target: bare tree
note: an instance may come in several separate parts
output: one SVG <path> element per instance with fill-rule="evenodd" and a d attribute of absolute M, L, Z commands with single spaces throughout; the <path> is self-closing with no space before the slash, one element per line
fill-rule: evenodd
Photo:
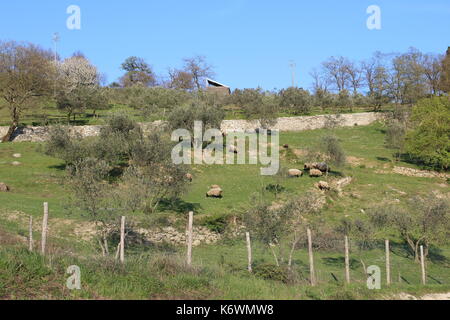
<path fill-rule="evenodd" d="M 421 64 L 422 71 L 425 76 L 426 80 L 428 83 L 429 89 L 431 94 L 435 95 L 439 94 L 440 89 L 439 86 L 442 73 L 443 69 L 442 68 L 443 55 L 425 54 L 423 57 Z"/>
<path fill-rule="evenodd" d="M 353 90 L 353 95 L 355 96 L 357 95 L 362 83 L 363 78 L 362 75 L 362 70 L 361 68 L 357 66 L 357 64 L 353 62 L 349 62 L 346 66 L 346 68 L 349 80 L 348 80 Z"/>
<path fill-rule="evenodd" d="M 323 62 L 322 65 L 327 76 L 329 80 L 336 88 L 340 92 L 345 89 L 346 89 L 349 83 L 350 78 L 348 72 L 349 61 L 343 57 L 330 57 L 327 61 Z"/>
<path fill-rule="evenodd" d="M 174 89 L 193 90 L 195 87 L 193 75 L 189 72 L 183 70 L 173 69 L 169 69 L 169 80 L 168 87 Z"/>
<path fill-rule="evenodd" d="M 319 91 L 327 91 L 329 83 L 324 74 L 315 68 L 310 72 L 310 75 L 313 79 L 312 87 L 315 94 Z"/>
<path fill-rule="evenodd" d="M 215 74 L 213 70 L 213 67 L 206 62 L 206 57 L 202 56 L 194 56 L 196 57 L 188 58 L 184 58 L 184 71 L 191 75 L 198 90 L 202 88 L 201 82 L 205 78 L 213 77 Z"/>
<path fill-rule="evenodd" d="M 10 141 L 12 135 L 19 125 L 21 115 L 26 108 L 31 106 L 39 98 L 51 94 L 53 88 L 55 71 L 55 67 L 52 61 L 52 53 L 30 43 L 21 44 L 14 42 L 7 42 L 5 43 L 0 43 L 0 96 L 8 103 L 7 107 L 10 112 L 11 124 L 7 133 L 2 139 L 2 142 Z"/>

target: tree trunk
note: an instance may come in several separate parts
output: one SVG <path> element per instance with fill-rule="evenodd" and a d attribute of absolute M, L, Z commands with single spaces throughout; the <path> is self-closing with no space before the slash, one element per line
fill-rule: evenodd
<path fill-rule="evenodd" d="M 9 128 L 8 132 L 6 134 L 2 139 L 2 143 L 10 142 L 13 134 L 17 128 L 18 127 L 17 123 L 13 123 Z"/>
<path fill-rule="evenodd" d="M 13 107 L 12 110 L 12 123 L 9 128 L 8 132 L 6 134 L 2 139 L 2 141 L 3 143 L 12 141 L 11 140 L 12 136 L 17 128 L 18 128 L 19 122 L 19 117 L 17 107 Z"/>
<path fill-rule="evenodd" d="M 277 267 L 280 267 L 280 264 L 278 258 L 274 249 L 273 246 L 269 245 L 275 260 Z"/>

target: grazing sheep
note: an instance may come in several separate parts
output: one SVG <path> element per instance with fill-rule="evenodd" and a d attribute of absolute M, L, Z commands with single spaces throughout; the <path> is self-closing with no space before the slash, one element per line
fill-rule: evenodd
<path fill-rule="evenodd" d="M 320 170 L 316 169 L 311 169 L 309 173 L 310 173 L 310 177 L 321 177 L 323 174 Z"/>
<path fill-rule="evenodd" d="M 297 178 L 302 176 L 303 174 L 304 173 L 300 170 L 296 169 L 290 169 L 288 172 L 288 176 L 291 178 Z"/>
<path fill-rule="evenodd" d="M 213 188 L 206 193 L 206 197 L 209 198 L 221 198 L 223 197 L 222 193 L 223 193 L 222 189 L 218 188 Z"/>
<path fill-rule="evenodd" d="M 190 181 L 188 182 L 192 182 L 193 180 L 193 175 L 189 173 L 186 174 L 186 179 Z"/>
<path fill-rule="evenodd" d="M 330 167 L 324 162 L 320 162 L 322 163 L 305 163 L 304 168 L 305 170 L 309 170 L 316 169 L 321 171 L 322 172 L 328 172 L 330 171 Z"/>
<path fill-rule="evenodd" d="M 330 167 L 324 162 L 320 162 L 322 163 L 317 163 L 314 168 L 319 170 L 323 172 L 328 172 L 330 171 Z"/>
<path fill-rule="evenodd" d="M 316 163 L 305 163 L 304 165 L 304 169 L 307 170 L 315 169 Z"/>
<path fill-rule="evenodd" d="M 289 149 L 289 145 L 288 144 L 284 144 L 283 147 L 285 149 Z"/>
<path fill-rule="evenodd" d="M 328 183 L 324 181 L 320 181 L 316 186 L 321 190 L 325 191 L 329 191 L 331 189 Z"/>
<path fill-rule="evenodd" d="M 9 192 L 10 190 L 10 188 L 4 183 L 0 182 L 0 192 Z"/>
<path fill-rule="evenodd" d="M 212 189 L 220 189 L 222 188 L 218 185 L 213 185 L 209 188 Z"/>

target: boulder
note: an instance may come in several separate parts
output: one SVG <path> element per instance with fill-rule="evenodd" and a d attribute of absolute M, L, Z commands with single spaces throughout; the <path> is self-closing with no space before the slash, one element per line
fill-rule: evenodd
<path fill-rule="evenodd" d="M 318 189 L 325 191 L 329 191 L 331 189 L 328 183 L 324 181 L 320 181 L 317 185 Z"/>
<path fill-rule="evenodd" d="M 10 190 L 10 188 L 4 183 L 0 182 L 0 192 L 9 192 Z"/>
<path fill-rule="evenodd" d="M 311 169 L 310 172 L 310 177 L 321 177 L 323 175 L 322 171 L 321 171 L 317 169 Z"/>
<path fill-rule="evenodd" d="M 213 188 L 208 191 L 206 195 L 207 198 L 221 198 L 223 197 L 222 193 L 223 193 L 222 189 L 218 188 Z"/>
<path fill-rule="evenodd" d="M 288 172 L 288 176 L 292 178 L 297 178 L 302 176 L 303 174 L 304 173 L 300 170 L 296 169 L 290 169 Z"/>

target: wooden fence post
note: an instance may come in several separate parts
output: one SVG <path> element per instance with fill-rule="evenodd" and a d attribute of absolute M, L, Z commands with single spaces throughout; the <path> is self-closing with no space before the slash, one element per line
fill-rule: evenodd
<path fill-rule="evenodd" d="M 345 244 L 344 242 L 345 250 L 345 270 L 346 282 L 349 283 L 350 283 L 350 271 L 349 254 L 349 245 L 348 236 L 345 236 Z"/>
<path fill-rule="evenodd" d="M 125 216 L 122 216 L 121 219 L 120 239 L 120 262 L 123 263 L 124 263 L 125 257 Z"/>
<path fill-rule="evenodd" d="M 385 240 L 386 259 L 386 281 L 387 285 L 390 285 L 391 283 L 390 266 L 390 249 L 389 240 Z"/>
<path fill-rule="evenodd" d="M 422 244 L 420 247 L 420 251 L 421 259 L 420 257 L 421 262 L 421 266 L 422 280 L 423 285 L 426 285 L 426 273 L 425 266 L 424 253 L 424 249 Z"/>
<path fill-rule="evenodd" d="M 189 212 L 188 230 L 187 241 L 187 265 L 190 266 L 191 266 L 192 262 L 192 252 L 193 232 L 193 211 Z"/>
<path fill-rule="evenodd" d="M 251 274 L 252 272 L 252 253 L 251 244 L 250 233 L 248 232 L 246 232 L 246 241 L 247 245 L 248 261 L 248 270 Z"/>
<path fill-rule="evenodd" d="M 316 282 L 315 272 L 314 267 L 314 261 L 313 257 L 312 240 L 311 231 L 308 227 L 307 231 L 308 245 L 309 260 L 310 270 L 310 282 L 312 286 L 315 286 Z"/>
<path fill-rule="evenodd" d="M 46 244 L 48 228 L 48 223 L 49 207 L 47 202 L 46 202 L 43 204 L 44 208 L 44 214 L 42 228 L 41 247 L 41 251 L 42 255 L 45 255 L 46 249 Z"/>
<path fill-rule="evenodd" d="M 32 229 L 33 223 L 33 218 L 31 215 L 29 218 L 29 251 L 32 252 L 33 250 L 33 227 Z"/>

